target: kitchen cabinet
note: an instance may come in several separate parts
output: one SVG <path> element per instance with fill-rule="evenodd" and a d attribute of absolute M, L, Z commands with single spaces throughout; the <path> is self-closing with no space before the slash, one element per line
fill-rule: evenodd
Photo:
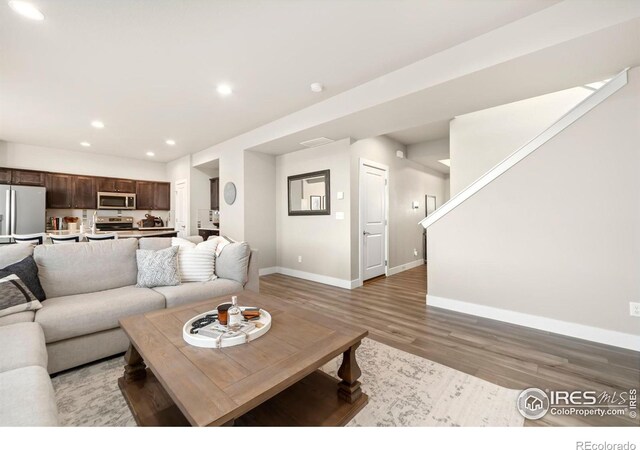
<path fill-rule="evenodd" d="M 132 193 L 136 193 L 136 181 L 132 180 L 119 179 L 111 178 L 99 178 L 97 182 L 98 192 L 111 192 Z"/>
<path fill-rule="evenodd" d="M 137 181 L 136 184 L 136 209 L 141 210 L 152 210 L 154 205 L 154 187 L 155 183 L 146 181 Z"/>
<path fill-rule="evenodd" d="M 95 183 L 95 178 L 86 176 L 73 176 L 73 199 L 72 203 L 74 208 L 81 209 L 95 209 L 97 206 L 97 199 Z"/>
<path fill-rule="evenodd" d="M 11 176 L 12 172 L 11 169 L 1 168 L 0 169 L 0 184 L 11 184 Z"/>
<path fill-rule="evenodd" d="M 211 178 L 210 181 L 210 210 L 219 210 L 219 178 Z"/>
<path fill-rule="evenodd" d="M 170 210 L 171 191 L 170 187 L 170 183 L 155 183 L 154 202 L 154 210 Z"/>
<path fill-rule="evenodd" d="M 46 176 L 44 172 L 34 171 L 20 170 L 13 169 L 11 172 L 11 184 L 14 185 L 42 186 L 45 186 L 45 181 Z"/>
<path fill-rule="evenodd" d="M 170 184 L 168 183 L 153 182 L 149 181 L 138 181 L 136 184 L 136 209 L 141 210 L 170 210 Z"/>
<path fill-rule="evenodd" d="M 61 209 L 72 208 L 74 180 L 72 175 L 62 174 L 48 173 L 45 178 L 46 196 L 46 208 L 57 208 Z"/>

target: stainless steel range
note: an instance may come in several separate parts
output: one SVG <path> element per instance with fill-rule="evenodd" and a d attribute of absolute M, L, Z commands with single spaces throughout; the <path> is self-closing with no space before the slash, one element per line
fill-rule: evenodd
<path fill-rule="evenodd" d="M 112 216 L 98 216 L 96 219 L 96 229 L 102 231 L 103 231 L 133 230 L 134 218 L 129 216 L 120 216 L 116 217 Z"/>

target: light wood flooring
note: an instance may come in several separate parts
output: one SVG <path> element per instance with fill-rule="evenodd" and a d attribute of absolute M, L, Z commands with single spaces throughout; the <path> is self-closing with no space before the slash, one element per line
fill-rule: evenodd
<path fill-rule="evenodd" d="M 521 389 L 536 387 L 543 389 L 593 389 L 599 391 L 620 391 L 640 387 L 640 353 L 496 321 L 449 311 L 425 305 L 426 285 L 426 265 L 388 277 L 377 278 L 354 290 L 346 290 L 278 274 L 261 277 L 260 292 L 277 296 L 285 300 L 348 322 L 357 322 L 369 330 L 369 337 L 383 343 L 420 356 L 508 388 Z M 640 422 L 626 417 L 558 417 L 548 414 L 542 420 L 525 422 L 527 426 L 561 425 L 579 426 L 583 425 L 638 426 Z"/>

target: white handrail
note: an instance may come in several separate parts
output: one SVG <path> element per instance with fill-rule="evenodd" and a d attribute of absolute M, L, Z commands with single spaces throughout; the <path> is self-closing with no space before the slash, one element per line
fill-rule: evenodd
<path fill-rule="evenodd" d="M 486 186 L 569 126 L 610 96 L 627 84 L 629 68 L 626 68 L 600 88 L 582 101 L 542 132 L 518 149 L 444 204 L 439 208 L 419 222 L 426 229 Z"/>

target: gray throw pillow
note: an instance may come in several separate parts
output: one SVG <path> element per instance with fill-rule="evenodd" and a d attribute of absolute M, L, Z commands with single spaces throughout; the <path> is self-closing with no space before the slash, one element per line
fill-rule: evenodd
<path fill-rule="evenodd" d="M 3 278 L 9 275 L 13 274 L 17 275 L 39 301 L 45 300 L 46 296 L 38 277 L 38 268 L 33 257 L 29 256 L 18 262 L 13 264 L 12 264 L 0 270 L 0 278 Z"/>
<path fill-rule="evenodd" d="M 33 311 L 41 308 L 41 304 L 17 275 L 12 274 L 0 279 L 0 317 L 6 316 L 11 314 L 28 311 Z"/>
<path fill-rule="evenodd" d="M 250 246 L 245 242 L 236 242 L 225 245 L 216 259 L 215 270 L 218 277 L 236 281 L 244 285 L 248 279 L 248 268 L 250 256 Z"/>
<path fill-rule="evenodd" d="M 161 286 L 170 286 L 179 285 L 180 281 L 177 256 L 178 252 L 178 247 L 174 246 L 165 249 L 156 251 L 152 250 L 137 250 L 136 254 L 138 270 L 137 281 L 136 287 L 145 287 L 149 288 Z"/>

